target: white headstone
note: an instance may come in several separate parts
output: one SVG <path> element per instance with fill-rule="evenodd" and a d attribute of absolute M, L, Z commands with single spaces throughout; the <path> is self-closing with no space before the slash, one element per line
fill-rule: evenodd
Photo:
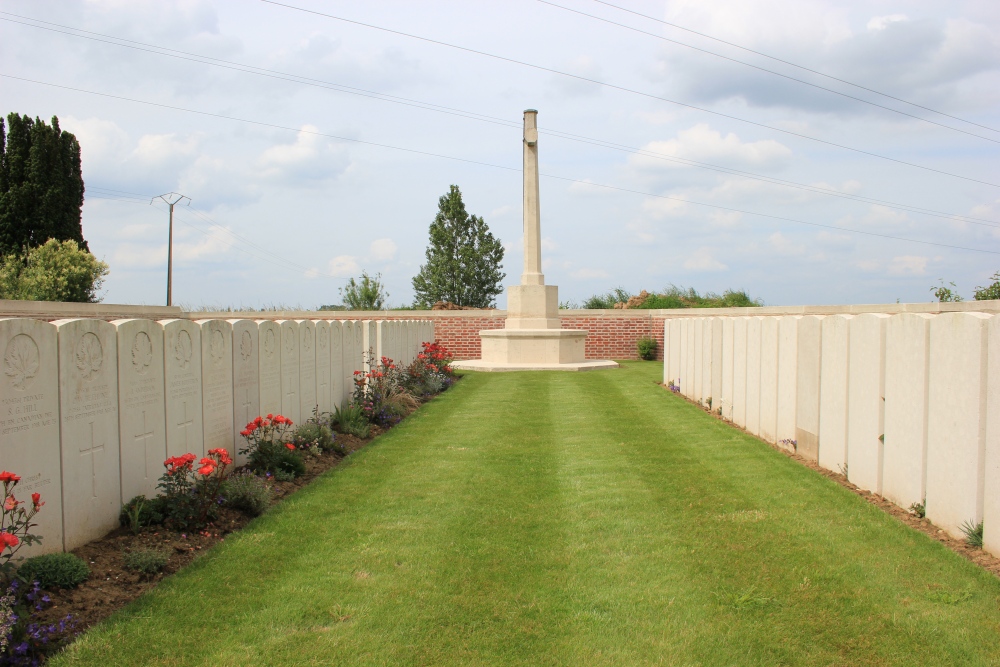
<path fill-rule="evenodd" d="M 365 362 L 365 371 L 369 370 L 373 366 L 377 367 L 381 356 L 378 352 L 377 330 L 376 321 L 372 320 L 366 320 L 361 322 L 362 336 L 362 348 Z"/>
<path fill-rule="evenodd" d="M 331 355 L 330 326 L 328 321 L 318 319 L 315 323 L 316 335 L 316 366 L 317 388 L 317 400 L 320 413 L 327 413 L 332 411 L 333 407 L 331 376 Z"/>
<path fill-rule="evenodd" d="M 318 406 L 317 388 L 316 339 L 315 323 L 311 320 L 298 320 L 299 344 L 299 356 L 300 420 L 304 422 L 313 416 L 313 412 Z"/>
<path fill-rule="evenodd" d="M 850 336 L 849 328 L 852 315 L 834 315 L 823 318 L 821 326 L 821 353 L 819 443 L 818 462 L 824 468 L 837 472 L 846 473 L 847 452 L 848 397 Z"/>
<path fill-rule="evenodd" d="M 988 362 L 987 355 L 988 315 L 971 311 L 938 314 L 930 323 L 928 443 L 927 460 L 926 515 L 929 520 L 956 538 L 963 538 L 961 527 L 966 522 L 974 525 L 983 519 L 987 382 Z"/>
<path fill-rule="evenodd" d="M 367 356 L 367 351 L 364 347 L 364 330 L 367 322 L 359 320 L 354 321 L 354 365 L 355 369 L 365 370 L 365 363 Z"/>
<path fill-rule="evenodd" d="M 713 332 L 713 318 L 703 318 L 702 331 L 701 391 L 700 397 L 700 401 L 702 405 L 710 409 L 711 405 L 712 395 L 711 387 L 713 372 L 712 362 L 713 360 L 712 354 L 713 348 L 712 338 Z"/>
<path fill-rule="evenodd" d="M 704 322 L 705 318 L 698 317 L 693 319 L 693 344 L 692 348 L 693 352 L 693 393 L 689 396 L 700 404 L 703 400 L 704 360 Z"/>
<path fill-rule="evenodd" d="M 848 407 L 847 462 L 849 480 L 860 488 L 881 494 L 882 486 L 884 419 L 884 401 L 885 333 L 888 314 L 866 313 L 855 316 L 850 323 L 850 339 Z"/>
<path fill-rule="evenodd" d="M 15 490 L 20 499 L 30 501 L 30 493 L 38 492 L 46 504 L 33 520 L 38 525 L 31 532 L 42 537 L 41 543 L 20 549 L 19 556 L 31 556 L 63 550 L 62 494 L 59 410 L 59 366 L 56 327 L 48 322 L 25 318 L 0 319 L 0 363 L 3 372 L 0 378 L 0 468 L 19 475 L 21 479 Z"/>
<path fill-rule="evenodd" d="M 246 446 L 246 440 L 239 434 L 250 421 L 261 414 L 260 403 L 261 386 L 260 382 L 259 323 L 251 320 L 228 320 L 232 327 L 233 406 L 233 420 L 231 437 L 236 454 L 234 458 L 237 465 L 246 464 L 246 457 L 237 453 Z"/>
<path fill-rule="evenodd" d="M 778 442 L 796 439 L 797 381 L 797 350 L 799 316 L 785 316 L 778 318 L 778 359 L 777 380 L 778 384 L 777 397 L 776 438 Z"/>
<path fill-rule="evenodd" d="M 281 330 L 281 389 L 282 395 L 281 414 L 296 424 L 300 423 L 301 419 L 300 367 L 299 362 L 299 330 L 298 323 L 293 320 L 277 320 Z"/>
<path fill-rule="evenodd" d="M 409 343 L 409 347 L 406 359 L 406 364 L 407 366 L 415 360 L 419 347 L 419 338 L 416 326 L 416 322 L 411 320 L 407 322 L 409 331 L 409 335 L 408 339 Z"/>
<path fill-rule="evenodd" d="M 759 436 L 767 442 L 777 443 L 777 422 L 778 380 L 778 331 L 779 319 L 775 317 L 764 317 L 761 321 L 760 393 L 760 409 Z"/>
<path fill-rule="evenodd" d="M 691 322 L 690 318 L 680 318 L 678 325 L 679 331 L 679 357 L 678 362 L 676 383 L 679 388 L 679 393 L 686 396 L 687 394 L 687 385 L 690 384 L 689 365 L 690 338 L 689 333 Z"/>
<path fill-rule="evenodd" d="M 56 320 L 59 339 L 59 377 L 63 521 L 63 548 L 70 550 L 102 536 L 117 527 L 121 503 L 118 403 L 117 329 L 107 321 L 92 319 Z"/>
<path fill-rule="evenodd" d="M 123 504 L 141 494 L 151 499 L 158 494 L 157 483 L 164 470 L 163 461 L 167 458 L 166 437 L 164 358 L 164 342 L 163 327 L 157 322 L 144 319 L 126 319 L 113 322 L 117 329 L 119 425 L 120 438 L 121 500 Z"/>
<path fill-rule="evenodd" d="M 341 321 L 334 320 L 330 323 L 331 347 L 331 382 L 333 399 L 336 407 L 342 407 L 347 399 L 346 389 L 349 385 L 345 384 L 345 375 L 343 357 L 343 330 Z"/>
<path fill-rule="evenodd" d="M 746 430 L 753 435 L 760 435 L 760 428 L 761 390 L 762 386 L 761 375 L 761 346 L 763 317 L 757 316 L 749 318 L 747 326 L 746 365 Z"/>
<path fill-rule="evenodd" d="M 987 416 L 984 492 L 984 549 L 995 556 L 1000 555 L 1000 316 L 993 316 L 988 324 L 988 379 L 986 410 Z"/>
<path fill-rule="evenodd" d="M 721 415 L 723 402 L 722 395 L 722 382 L 723 368 L 722 363 L 723 335 L 723 318 L 719 317 L 710 318 L 711 326 L 711 366 L 712 372 L 710 390 L 711 403 L 710 407 L 713 413 Z"/>
<path fill-rule="evenodd" d="M 356 363 L 357 356 L 355 352 L 355 346 L 354 321 L 348 320 L 341 320 L 342 332 L 342 366 L 345 398 L 345 402 L 350 402 L 353 395 L 355 384 L 355 379 L 354 370 L 362 370 Z"/>
<path fill-rule="evenodd" d="M 722 356 L 721 365 L 722 369 L 721 388 L 721 416 L 728 421 L 733 421 L 734 366 L 734 318 L 725 316 L 722 320 Z"/>
<path fill-rule="evenodd" d="M 200 457 L 205 454 L 202 415 L 202 381 L 201 372 L 202 360 L 201 329 L 193 320 L 161 320 L 164 333 L 165 412 L 166 416 L 167 456 L 175 456 L 192 453 Z"/>
<path fill-rule="evenodd" d="M 671 332 L 670 373 L 670 379 L 677 385 L 680 377 L 682 342 L 681 337 L 681 324 L 682 320 L 679 318 L 674 318 L 666 321 Z"/>
<path fill-rule="evenodd" d="M 886 326 L 885 367 L 885 390 L 883 495 L 900 507 L 907 508 L 916 503 L 923 503 L 925 499 L 927 440 L 928 361 L 930 348 L 929 329 L 933 314 L 902 313 L 891 317 Z"/>
<path fill-rule="evenodd" d="M 235 456 L 234 444 L 233 345 L 232 326 L 227 320 L 197 320 L 202 329 L 202 373 L 204 448 L 205 452 L 215 449 L 226 449 L 231 456 Z"/>
<path fill-rule="evenodd" d="M 276 415 L 281 413 L 282 409 L 281 368 L 281 328 L 276 322 L 268 320 L 257 321 L 259 346 L 258 355 L 259 381 L 259 414 L 253 416 L 272 414 Z"/>
<path fill-rule="evenodd" d="M 798 454 L 811 461 L 818 461 L 819 449 L 819 438 L 822 341 L 822 316 L 803 316 L 799 321 L 797 329 L 796 397 L 795 410 L 795 430 L 796 450 Z"/>
<path fill-rule="evenodd" d="M 750 317 L 736 317 L 733 323 L 734 330 L 733 337 L 733 413 L 732 422 L 741 427 L 746 427 L 747 401 L 747 333 Z"/>

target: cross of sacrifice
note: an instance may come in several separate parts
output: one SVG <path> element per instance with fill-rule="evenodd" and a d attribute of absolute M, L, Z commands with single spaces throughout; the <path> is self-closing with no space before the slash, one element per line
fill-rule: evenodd
<path fill-rule="evenodd" d="M 143 417 L 143 425 L 140 433 L 136 434 L 134 437 L 135 442 L 137 443 L 142 450 L 144 455 L 144 479 L 148 479 L 148 450 L 147 441 L 153 438 L 155 432 L 151 429 L 148 429 L 147 424 L 146 412 L 145 409 L 142 413 Z"/>
<path fill-rule="evenodd" d="M 177 424 L 177 428 L 180 429 L 184 436 L 184 451 L 188 452 L 188 428 L 193 425 L 193 419 L 186 416 L 187 410 L 187 402 L 183 401 L 183 415 Z"/>
<path fill-rule="evenodd" d="M 95 444 L 95 429 L 94 422 L 90 421 L 90 442 L 89 447 L 81 447 L 80 450 L 81 457 L 89 455 L 91 457 L 92 479 L 92 497 L 96 498 L 98 494 L 96 490 L 97 486 L 96 473 L 96 456 L 97 452 L 104 452 L 105 446 L 103 442 L 100 444 Z"/>

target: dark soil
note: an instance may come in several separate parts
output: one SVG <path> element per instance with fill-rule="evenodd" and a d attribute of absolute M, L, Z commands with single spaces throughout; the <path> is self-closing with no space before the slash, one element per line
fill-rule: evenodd
<path fill-rule="evenodd" d="M 90 565 L 91 576 L 75 589 L 47 591 L 53 603 L 36 617 L 43 623 L 55 623 L 70 614 L 75 622 L 74 632 L 80 632 L 100 621 L 154 587 L 164 578 L 178 572 L 215 545 L 225 540 L 228 535 L 242 528 L 253 519 L 238 511 L 222 506 L 217 519 L 204 530 L 185 533 L 177 532 L 158 526 L 142 528 L 136 536 L 127 528 L 118 528 L 100 539 L 71 551 Z M 286 482 L 272 481 L 272 505 L 308 484 L 321 474 L 339 464 L 345 457 L 329 451 L 318 456 L 305 455 L 306 474 Z M 169 552 L 169 559 L 163 571 L 151 576 L 136 573 L 125 569 L 123 557 L 126 552 L 142 548 L 163 550 Z M 350 435 L 336 434 L 336 442 L 349 453 L 362 448 L 384 431 L 373 425 L 370 437 L 363 440 Z"/>
<path fill-rule="evenodd" d="M 919 517 L 911 511 L 901 508 L 890 501 L 874 493 L 859 488 L 848 480 L 845 475 L 822 468 L 817 462 L 805 458 L 794 452 L 761 439 L 746 431 L 734 423 L 726 421 L 719 415 L 678 393 L 678 397 L 697 406 L 720 421 L 753 437 L 813 470 L 843 486 L 898 520 L 938 541 L 959 555 L 1000 577 L 1000 558 L 993 556 L 979 547 L 973 547 L 963 540 L 957 539 L 932 523 L 928 519 Z M 660 384 L 666 389 L 666 385 Z"/>

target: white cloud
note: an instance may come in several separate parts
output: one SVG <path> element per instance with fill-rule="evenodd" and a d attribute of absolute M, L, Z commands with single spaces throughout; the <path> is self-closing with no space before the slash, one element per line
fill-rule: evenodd
<path fill-rule="evenodd" d="M 391 261 L 395 256 L 398 248 L 395 242 L 389 238 L 374 240 L 370 245 L 370 254 L 373 259 L 380 261 Z"/>
<path fill-rule="evenodd" d="M 591 279 L 601 279 L 610 277 L 610 274 L 606 271 L 602 269 L 585 269 L 587 268 L 573 271 L 569 274 L 572 278 L 580 280 Z"/>
<path fill-rule="evenodd" d="M 298 185 L 309 184 L 337 176 L 347 168 L 349 163 L 345 150 L 328 139 L 317 134 L 319 130 L 315 125 L 302 125 L 293 143 L 274 145 L 265 150 L 258 158 L 257 165 L 261 177 L 288 185 Z"/>
<path fill-rule="evenodd" d="M 552 239 L 548 237 L 543 237 L 541 240 L 541 248 L 543 252 L 550 252 L 555 250 L 559 248 L 559 244 Z"/>
<path fill-rule="evenodd" d="M 899 276 L 910 275 L 926 275 L 926 270 L 928 262 L 928 258 L 923 256 L 914 256 L 908 255 L 894 257 L 889 264 L 887 271 L 889 275 L 895 275 Z"/>
<path fill-rule="evenodd" d="M 748 142 L 743 141 L 734 133 L 730 132 L 724 136 L 706 123 L 700 123 L 690 128 L 679 132 L 676 138 L 665 141 L 655 141 L 642 146 L 643 151 L 702 162 L 723 163 L 730 166 L 775 169 L 785 166 L 793 153 L 790 149 L 776 140 L 770 139 Z M 630 155 L 629 161 L 633 166 L 643 169 L 677 168 L 684 165 L 641 153 Z"/>
<path fill-rule="evenodd" d="M 775 232 L 769 236 L 770 245 L 774 252 L 781 255 L 792 256 L 802 255 L 806 253 L 806 248 L 805 244 L 799 243 L 795 243 L 779 232 Z"/>
<path fill-rule="evenodd" d="M 683 268 L 691 271 L 700 272 L 714 272 L 726 270 L 727 266 L 713 257 L 710 249 L 706 247 L 702 247 L 697 250 L 688 257 L 682 264 Z"/>
<path fill-rule="evenodd" d="M 879 31 L 883 30 L 892 23 L 908 21 L 908 17 L 904 14 L 890 14 L 892 15 L 878 16 L 874 17 L 869 20 L 866 27 L 870 31 Z"/>
<path fill-rule="evenodd" d="M 557 74 L 553 74 L 550 78 L 552 92 L 556 93 L 561 97 L 581 97 L 598 95 L 601 91 L 601 85 L 592 82 Z M 600 65 L 592 58 L 586 55 L 581 55 L 563 64 L 559 69 L 573 75 L 597 81 L 602 80 L 602 71 Z"/>
<path fill-rule="evenodd" d="M 341 255 L 335 257 L 329 261 L 329 272 L 336 277 L 351 277 L 360 273 L 360 267 L 355 257 L 348 255 Z"/>

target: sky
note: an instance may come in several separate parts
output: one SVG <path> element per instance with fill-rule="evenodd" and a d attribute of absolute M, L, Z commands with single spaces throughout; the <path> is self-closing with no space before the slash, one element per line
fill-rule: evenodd
<path fill-rule="evenodd" d="M 504 285 L 517 284 L 523 265 L 521 210 L 522 111 L 538 109 L 543 263 L 546 280 L 569 305 L 618 287 L 634 292 L 676 285 L 706 292 L 740 288 L 769 305 L 927 302 L 942 278 L 967 299 L 1000 268 L 1000 5 L 994 0 L 939 2 L 891 0 L 607 0 L 406 1 L 220 0 L 0 0 L 0 112 L 52 118 L 80 140 L 87 193 L 82 226 L 92 252 L 111 266 L 103 297 L 109 303 L 162 305 L 165 298 L 168 212 L 156 195 L 173 192 L 189 197 L 175 208 L 173 303 L 191 307 L 313 307 L 341 302 L 339 289 L 363 271 L 382 275 L 392 305 L 409 305 L 440 196 L 458 184 L 469 212 L 481 216 L 506 247 Z"/>

